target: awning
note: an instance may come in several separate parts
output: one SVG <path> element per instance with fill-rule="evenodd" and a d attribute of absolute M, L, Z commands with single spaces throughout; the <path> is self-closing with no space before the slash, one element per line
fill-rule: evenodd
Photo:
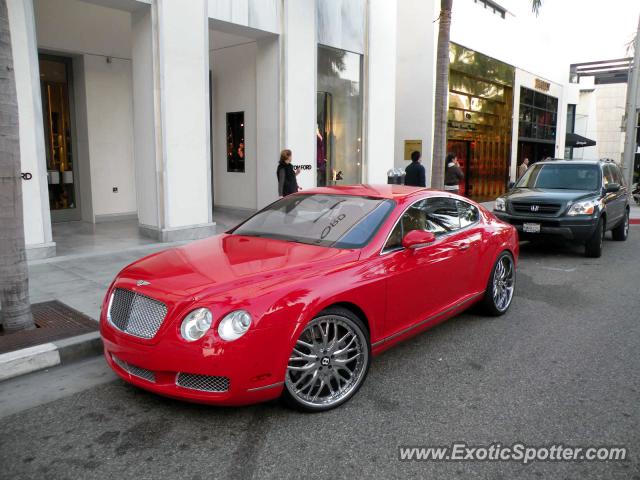
<path fill-rule="evenodd" d="M 566 133 L 566 140 L 565 147 L 571 147 L 578 148 L 594 146 L 596 145 L 596 141 L 587 138 L 577 134 L 573 133 Z"/>

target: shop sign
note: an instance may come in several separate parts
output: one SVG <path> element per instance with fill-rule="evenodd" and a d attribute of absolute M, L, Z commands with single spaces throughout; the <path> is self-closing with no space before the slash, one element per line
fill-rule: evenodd
<path fill-rule="evenodd" d="M 476 129 L 476 125 L 471 123 L 458 122 L 454 121 L 449 121 L 448 124 L 449 127 L 461 130 L 471 131 L 475 131 Z"/>
<path fill-rule="evenodd" d="M 536 78 L 535 81 L 534 85 L 535 89 L 546 92 L 549 92 L 550 88 L 550 82 L 545 81 L 541 79 Z"/>
<path fill-rule="evenodd" d="M 422 153 L 422 140 L 404 140 L 404 160 L 411 160 L 411 153 L 414 151 L 418 151 Z"/>

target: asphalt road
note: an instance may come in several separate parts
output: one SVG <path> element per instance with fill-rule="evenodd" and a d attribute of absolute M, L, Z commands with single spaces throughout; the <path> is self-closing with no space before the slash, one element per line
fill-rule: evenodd
<path fill-rule="evenodd" d="M 608 241 L 601 259 L 585 259 L 578 248 L 522 245 L 516 297 L 508 315 L 491 319 L 468 312 L 377 357 L 362 389 L 346 406 L 324 414 L 306 415 L 287 410 L 277 402 L 242 408 L 215 408 L 172 401 L 141 391 L 114 378 L 98 359 L 0 384 L 0 453 L 0 478 L 99 479 L 106 478 L 164 479 L 255 478 L 495 478 L 605 478 L 640 479 L 640 227 L 635 226 L 627 243 Z M 457 441 L 473 445 L 526 443 L 532 445 L 622 445 L 630 448 L 630 458 L 622 462 L 590 463 L 563 463 L 417 462 L 398 462 L 398 445 L 444 446 Z"/>

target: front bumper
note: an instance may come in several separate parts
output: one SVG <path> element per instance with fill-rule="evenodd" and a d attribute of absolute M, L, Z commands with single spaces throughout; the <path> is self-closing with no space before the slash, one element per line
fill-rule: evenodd
<path fill-rule="evenodd" d="M 514 226 L 518 231 L 521 239 L 533 239 L 547 236 L 552 237 L 560 237 L 568 240 L 581 241 L 586 241 L 592 236 L 596 229 L 599 218 L 598 216 L 578 217 L 521 216 L 503 212 L 493 211 L 494 215 L 501 220 Z M 540 224 L 540 233 L 528 233 L 523 231 L 523 223 L 535 223 Z"/>
<path fill-rule="evenodd" d="M 187 343 L 168 334 L 152 344 L 115 330 L 105 319 L 101 319 L 101 330 L 104 346 L 104 352 L 107 363 L 122 379 L 141 388 L 167 397 L 200 403 L 234 406 L 256 403 L 276 398 L 281 395 L 286 367 L 286 359 L 277 353 L 278 338 L 282 339 L 275 329 L 257 329 L 249 332 L 236 342 L 225 342 L 218 339 L 204 337 L 201 341 Z M 224 387 L 214 391 L 182 386 L 177 383 L 180 373 L 211 380 Z M 224 382 L 217 381 L 226 378 Z"/>

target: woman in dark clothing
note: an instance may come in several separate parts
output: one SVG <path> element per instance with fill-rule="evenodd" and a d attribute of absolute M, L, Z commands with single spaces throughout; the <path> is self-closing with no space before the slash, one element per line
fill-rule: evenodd
<path fill-rule="evenodd" d="M 445 167 L 444 190 L 454 193 L 459 193 L 459 182 L 464 179 L 464 175 L 460 167 L 455 154 L 450 153 L 446 156 Z"/>
<path fill-rule="evenodd" d="M 297 167 L 295 170 L 291 164 L 292 154 L 291 150 L 286 149 L 281 152 L 279 163 L 277 168 L 278 188 L 278 193 L 280 197 L 283 197 L 297 192 L 299 189 L 296 178 L 300 171 Z"/>

